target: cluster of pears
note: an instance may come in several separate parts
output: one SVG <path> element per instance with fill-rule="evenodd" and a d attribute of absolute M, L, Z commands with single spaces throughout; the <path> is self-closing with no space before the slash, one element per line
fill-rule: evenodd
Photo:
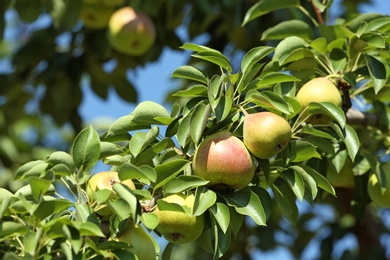
<path fill-rule="evenodd" d="M 206 185 L 215 190 L 232 190 L 241 189 L 245 187 L 250 183 L 254 176 L 256 165 L 253 157 L 261 159 L 268 159 L 274 156 L 285 148 L 288 144 L 291 138 L 291 128 L 288 122 L 282 117 L 274 113 L 266 111 L 249 114 L 244 110 L 245 119 L 243 126 L 243 141 L 226 130 L 215 133 L 205 138 L 196 150 L 194 154 L 192 165 L 193 174 L 201 177 L 210 182 Z"/>
<path fill-rule="evenodd" d="M 124 6 L 126 0 L 83 0 L 80 13 L 80 18 L 86 28 L 95 29 L 103 29 L 107 28 L 107 37 L 112 48 L 121 53 L 132 56 L 140 56 L 145 54 L 153 45 L 156 39 L 156 31 L 155 26 L 151 18 L 142 12 L 136 12 L 131 6 Z"/>
<path fill-rule="evenodd" d="M 177 205 L 172 207 L 161 207 L 158 202 L 153 211 L 159 220 L 156 230 L 159 233 L 172 243 L 180 244 L 192 242 L 199 238 L 203 231 L 204 224 L 205 220 L 203 215 L 196 216 L 192 214 L 195 200 L 195 196 L 191 194 L 187 195 L 179 193 L 166 196 L 167 197 L 160 199 L 167 203 Z M 129 243 L 132 247 L 128 250 L 136 255 L 140 259 L 156 259 L 157 249 L 155 242 L 141 225 L 137 224 L 130 220 L 115 239 L 119 241 Z M 113 189 L 113 185 L 117 183 L 121 183 L 133 190 L 137 189 L 134 183 L 131 179 L 120 181 L 118 172 L 112 171 L 105 171 L 97 173 L 90 178 L 87 184 L 86 191 L 88 197 L 91 204 L 96 204 L 95 193 L 100 190 L 110 190 L 110 194 L 109 199 L 114 199 L 116 195 Z M 103 220 L 108 220 L 113 213 L 108 206 L 103 203 L 95 208 L 95 212 L 102 217 Z"/>

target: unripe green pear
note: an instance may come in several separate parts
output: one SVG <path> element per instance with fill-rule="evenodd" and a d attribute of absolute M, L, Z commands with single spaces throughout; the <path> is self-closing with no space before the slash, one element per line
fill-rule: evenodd
<path fill-rule="evenodd" d="M 126 249 L 137 256 L 139 260 L 154 260 L 158 259 L 159 247 L 155 240 L 151 237 L 141 225 L 137 225 L 131 220 L 129 220 L 124 230 L 120 233 L 116 239 L 118 241 L 127 243 L 133 246 L 129 249 Z"/>
<path fill-rule="evenodd" d="M 157 207 L 154 213 L 158 216 L 159 222 L 158 226 L 156 228 L 157 231 L 163 235 L 165 239 L 171 242 L 176 244 L 180 244 L 189 243 L 194 241 L 199 238 L 203 231 L 204 225 L 204 215 L 197 216 L 193 216 L 181 211 L 167 210 L 161 210 Z M 189 207 L 192 210 L 194 206 L 195 197 L 192 195 L 187 196 L 180 194 L 174 194 L 166 197 L 161 200 L 171 203 L 175 203 L 185 207 Z"/>
<path fill-rule="evenodd" d="M 193 174 L 203 178 L 210 182 L 206 185 L 212 189 L 222 190 L 229 189 L 241 189 L 248 185 L 254 176 L 255 169 L 255 165 L 249 152 L 242 141 L 227 131 L 221 131 L 207 137 L 201 142 L 194 155 L 192 166 Z"/>
<path fill-rule="evenodd" d="M 114 12 L 115 8 L 102 5 L 98 4 L 89 4 L 83 3 L 81 7 L 80 14 L 80 19 L 82 20 L 85 27 L 93 29 L 102 29 L 107 27 L 111 16 Z"/>
<path fill-rule="evenodd" d="M 336 172 L 329 167 L 327 167 L 327 178 L 330 183 L 335 187 L 346 188 L 354 188 L 355 186 L 355 179 L 353 171 L 353 165 L 352 160 L 348 157 L 345 162 L 339 173 Z"/>
<path fill-rule="evenodd" d="M 324 77 L 320 77 L 311 80 L 306 83 L 301 87 L 296 96 L 297 101 L 301 104 L 302 110 L 306 108 L 311 102 L 329 102 L 341 107 L 342 102 L 341 95 L 339 91 L 333 83 L 328 79 Z M 318 114 L 310 117 L 307 122 L 314 124 L 328 124 L 332 119 L 330 116 Z"/>
<path fill-rule="evenodd" d="M 386 190 L 383 194 L 382 192 L 381 183 L 380 185 L 379 180 L 376 174 L 372 173 L 370 177 L 369 178 L 367 189 L 368 190 L 368 194 L 373 203 L 379 206 L 380 207 L 386 208 L 390 208 L 390 163 L 386 163 L 383 168 L 385 172 L 384 172 L 386 183 Z"/>
<path fill-rule="evenodd" d="M 109 21 L 108 34 L 108 38 L 111 45 L 114 49 L 124 54 L 135 56 L 139 56 L 143 55 L 151 48 L 155 41 L 156 37 L 156 30 L 153 21 L 146 15 L 142 13 L 137 13 L 132 7 L 123 7 L 114 12 Z"/>
<path fill-rule="evenodd" d="M 97 173 L 90 178 L 87 185 L 86 190 L 87 195 L 90 201 L 94 203 L 95 199 L 94 192 L 104 189 L 111 190 L 110 198 L 114 198 L 116 195 L 114 191 L 112 186 L 117 183 L 121 183 L 129 187 L 130 189 L 135 190 L 136 188 L 133 181 L 129 179 L 122 181 L 119 179 L 118 172 L 108 171 L 104 171 L 106 172 L 101 172 Z M 101 216 L 109 216 L 112 214 L 111 209 L 107 206 L 103 204 L 103 207 L 96 212 Z"/>
<path fill-rule="evenodd" d="M 284 149 L 289 143 L 292 134 L 290 125 L 284 118 L 276 114 L 265 111 L 249 114 L 245 113 L 245 118 L 243 128 L 243 140 L 245 145 L 252 154 L 258 158 L 263 159 L 269 159 Z"/>

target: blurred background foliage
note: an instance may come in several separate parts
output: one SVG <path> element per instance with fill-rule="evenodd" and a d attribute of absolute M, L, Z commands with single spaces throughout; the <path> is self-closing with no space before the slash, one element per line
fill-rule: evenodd
<path fill-rule="evenodd" d="M 269 13 L 242 26 L 246 12 L 257 0 L 192 0 L 129 0 L 123 5 L 130 5 L 150 16 L 154 22 L 157 32 L 157 39 L 151 50 L 145 55 L 138 57 L 122 55 L 111 48 L 106 38 L 106 28 L 98 29 L 86 27 L 80 16 L 84 4 L 78 0 L 1 0 L 0 5 L 0 145 L 0 185 L 11 190 L 17 189 L 8 185 L 13 176 L 13 172 L 23 163 L 39 158 L 55 150 L 68 150 L 74 135 L 82 129 L 84 124 L 78 109 L 83 99 L 82 85 L 88 83 L 96 95 L 106 100 L 110 89 L 114 89 L 121 98 L 130 103 L 138 103 L 136 87 L 129 79 L 128 73 L 158 60 L 165 48 L 180 51 L 180 46 L 185 42 L 191 42 L 201 36 L 205 39 L 204 45 L 221 51 L 238 67 L 243 54 L 252 48 L 261 45 L 277 46 L 278 41 L 261 41 L 261 36 L 264 31 L 282 21 L 293 19 L 308 20 L 307 16 L 297 9 L 284 9 Z M 320 259 L 354 259 L 358 256 L 368 256 L 372 259 L 384 259 L 389 256 L 389 223 L 382 221 L 390 216 L 387 209 L 372 215 L 377 217 L 360 220 L 351 217 L 351 209 L 348 205 L 356 194 L 347 189 L 338 189 L 338 196 L 341 200 L 329 197 L 312 207 L 306 204 L 300 205 L 300 217 L 295 226 L 283 218 L 276 207 L 266 227 L 256 227 L 248 221 L 224 259 L 250 259 L 250 252 L 269 252 L 283 247 L 290 258 L 303 258 L 307 255 L 314 255 Z M 358 13 L 362 4 L 371 4 L 371 0 L 341 0 L 337 6 L 337 14 L 325 14 L 331 20 L 350 19 Z M 176 250 L 175 254 L 195 259 L 201 257 L 202 251 L 188 245 Z M 209 75 L 213 75 L 218 68 L 207 63 L 201 63 L 188 55 L 187 64 L 199 67 Z M 316 17 L 311 1 L 301 0 L 301 4 Z M 364 136 L 375 136 L 375 131 L 360 130 Z M 141 86 L 152 91 L 155 86 Z M 167 102 L 173 101 L 167 92 Z M 183 81 L 179 87 L 183 87 L 187 84 Z M 12 33 L 5 37 L 6 30 Z"/>

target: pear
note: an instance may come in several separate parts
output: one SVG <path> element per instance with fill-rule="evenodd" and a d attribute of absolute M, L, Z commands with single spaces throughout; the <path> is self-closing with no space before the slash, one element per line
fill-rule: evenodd
<path fill-rule="evenodd" d="M 204 225 L 204 215 L 196 216 L 190 215 L 185 212 L 181 211 L 171 210 L 160 210 L 158 205 L 154 212 L 158 217 L 159 223 L 156 229 L 159 233 L 163 235 L 165 239 L 171 242 L 176 244 L 180 244 L 189 243 L 194 241 L 199 238 L 203 231 Z M 188 207 L 192 211 L 194 204 L 195 199 L 194 195 L 186 196 L 182 194 L 174 194 L 166 197 L 161 200 L 171 203 L 175 203 L 180 205 L 183 207 Z"/>
<path fill-rule="evenodd" d="M 352 160 L 348 157 L 345 162 L 339 173 L 336 172 L 329 167 L 327 167 L 327 178 L 330 183 L 335 187 L 346 188 L 354 188 L 355 186 L 355 179 L 353 171 L 353 165 Z"/>
<path fill-rule="evenodd" d="M 122 181 L 119 179 L 118 172 L 107 171 L 97 173 L 90 178 L 87 185 L 86 190 L 87 195 L 90 201 L 94 203 L 95 199 L 94 192 L 104 189 L 111 190 L 110 198 L 112 199 L 116 196 L 112 186 L 116 183 L 121 183 L 128 186 L 130 189 L 135 190 L 136 188 L 133 181 L 129 179 Z M 112 214 L 111 210 L 106 205 L 102 205 L 104 206 L 95 212 L 102 216 L 108 216 Z"/>
<path fill-rule="evenodd" d="M 379 180 L 376 174 L 372 173 L 370 177 L 369 176 L 368 184 L 367 188 L 368 194 L 373 203 L 379 206 L 380 207 L 386 208 L 390 208 L 390 163 L 387 163 L 383 166 L 386 183 L 386 191 L 382 193 L 381 183 L 380 185 Z"/>
<path fill-rule="evenodd" d="M 158 259 L 159 247 L 155 240 L 151 237 L 141 225 L 135 223 L 131 220 L 129 220 L 125 227 L 118 235 L 116 239 L 118 241 L 128 243 L 132 247 L 127 251 L 129 251 L 138 257 L 139 260 L 154 260 Z"/>
<path fill-rule="evenodd" d="M 248 150 L 256 157 L 262 159 L 269 159 L 285 148 L 288 144 L 291 138 L 291 128 L 288 122 L 282 117 L 276 114 L 265 111 L 264 112 L 260 112 L 249 114 L 245 112 L 245 118 L 243 128 L 243 141 Z"/>
<path fill-rule="evenodd" d="M 297 101 L 301 104 L 302 110 L 306 108 L 311 102 L 329 102 L 341 107 L 342 101 L 341 94 L 334 84 L 328 79 L 324 77 L 319 77 L 311 80 L 306 83 L 301 87 L 296 96 Z M 314 124 L 328 124 L 332 119 L 330 116 L 318 114 L 310 117 L 307 122 Z"/>
<path fill-rule="evenodd" d="M 239 189 L 243 188 L 251 182 L 255 172 L 255 166 L 252 157 L 242 141 L 238 138 L 234 136 L 228 131 L 224 131 L 218 132 L 207 137 L 201 142 L 194 155 L 192 166 L 193 174 L 203 178 L 210 182 L 206 185 L 209 187 L 216 190 Z"/>
<path fill-rule="evenodd" d="M 110 19 L 108 27 L 108 36 L 109 42 L 114 49 L 124 54 L 132 56 L 139 56 L 143 55 L 151 48 L 155 41 L 156 37 L 156 32 L 154 24 L 150 17 L 142 13 L 138 13 L 132 8 L 128 6 L 119 9 L 113 13 Z"/>

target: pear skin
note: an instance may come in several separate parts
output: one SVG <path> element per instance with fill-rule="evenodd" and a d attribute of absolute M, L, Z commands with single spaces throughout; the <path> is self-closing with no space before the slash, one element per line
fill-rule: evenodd
<path fill-rule="evenodd" d="M 301 87 L 296 96 L 297 101 L 301 104 L 302 110 L 306 108 L 311 102 L 329 102 L 337 105 L 338 106 L 342 106 L 342 100 L 341 95 L 339 91 L 333 83 L 328 79 L 324 77 L 320 77 L 311 80 L 306 83 Z M 326 115 L 318 114 L 310 117 L 307 121 L 308 123 L 317 124 L 328 124 L 333 119 Z"/>
<path fill-rule="evenodd" d="M 291 128 L 288 122 L 282 117 L 270 112 L 264 111 L 245 115 L 243 130 L 243 140 L 245 145 L 252 154 L 258 158 L 263 159 L 269 159 L 284 149 L 288 144 L 291 138 Z"/>
<path fill-rule="evenodd" d="M 210 182 L 206 185 L 209 187 L 216 190 L 239 189 L 243 188 L 251 182 L 255 172 L 255 166 L 252 157 L 242 141 L 238 138 L 234 136 L 229 132 L 225 130 L 211 135 L 204 139 L 196 150 L 194 156 L 192 166 L 193 174 L 203 178 Z"/>
<path fill-rule="evenodd" d="M 159 220 L 159 224 L 156 228 L 157 231 L 162 234 L 167 241 L 177 244 L 181 244 L 188 243 L 192 242 L 199 238 L 203 231 L 205 221 L 203 215 L 197 216 L 193 216 L 181 211 L 167 210 L 161 210 L 157 207 L 154 213 L 158 216 Z M 162 199 L 163 200 L 170 203 L 174 203 L 192 208 L 193 208 L 195 199 L 194 195 L 190 195 L 187 197 L 181 194 L 173 194 L 175 195 L 170 195 Z"/>
<path fill-rule="evenodd" d="M 132 8 L 128 6 L 119 9 L 113 13 L 110 19 L 108 27 L 108 38 L 109 42 L 114 49 L 124 54 L 132 56 L 139 56 L 143 55 L 151 48 L 155 41 L 156 37 L 156 30 L 153 21 L 146 15 L 142 13 L 138 13 Z"/>

